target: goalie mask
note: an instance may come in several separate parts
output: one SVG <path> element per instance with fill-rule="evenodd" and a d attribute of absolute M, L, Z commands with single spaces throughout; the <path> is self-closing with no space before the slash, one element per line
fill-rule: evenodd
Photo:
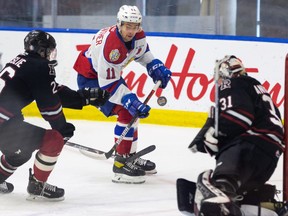
<path fill-rule="evenodd" d="M 224 59 L 218 60 L 216 60 L 214 71 L 215 71 L 215 78 L 217 78 L 217 68 L 219 71 L 219 77 L 222 78 L 228 78 L 235 77 L 243 75 L 247 75 L 245 68 L 240 59 L 233 55 L 228 55 L 223 58 Z"/>
<path fill-rule="evenodd" d="M 121 6 L 118 12 L 117 17 L 117 21 L 118 29 L 122 24 L 123 26 L 123 22 L 127 22 L 139 24 L 140 27 L 142 20 L 142 16 L 139 10 L 136 6 L 124 5 L 122 6 Z"/>
<path fill-rule="evenodd" d="M 40 55 L 40 56 L 49 60 L 55 60 L 56 58 L 56 51 L 57 53 L 56 46 L 56 42 L 54 38 L 49 34 L 43 31 L 39 30 L 32 30 L 34 31 L 29 32 L 25 38 L 24 39 L 24 48 L 26 52 L 31 53 L 36 53 Z"/>

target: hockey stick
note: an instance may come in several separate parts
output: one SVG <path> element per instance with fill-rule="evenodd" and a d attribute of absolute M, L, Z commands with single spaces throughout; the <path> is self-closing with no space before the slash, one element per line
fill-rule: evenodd
<path fill-rule="evenodd" d="M 179 211 L 186 215 L 194 215 L 194 201 L 196 189 L 196 183 L 182 178 L 178 178 L 176 182 L 177 202 L 178 207 Z"/>
<path fill-rule="evenodd" d="M 88 152 L 96 154 L 93 156 L 94 159 L 98 159 L 102 160 L 110 158 L 113 154 L 116 149 L 117 146 L 119 145 L 130 129 L 137 120 L 138 118 L 138 114 L 136 114 L 129 123 L 123 131 L 122 133 L 111 149 L 107 152 L 106 152 L 78 144 L 67 141 L 66 145 L 76 148 L 78 148 L 81 153 L 89 157 L 93 157 L 90 155 L 92 154 L 86 153 Z M 146 104 L 147 104 L 150 99 L 159 87 L 161 85 L 161 81 L 157 81 L 157 82 L 143 103 Z M 154 150 L 153 148 L 152 152 Z"/>
<path fill-rule="evenodd" d="M 121 143 L 123 139 L 126 135 L 135 122 L 137 121 L 139 114 L 137 113 L 132 119 L 123 131 L 121 135 L 119 137 L 111 149 L 107 152 L 103 154 L 100 155 L 103 155 L 106 159 L 110 158 L 116 149 L 117 146 Z M 161 85 L 161 81 L 157 81 L 157 82 L 143 103 L 143 104 L 147 104 L 150 99 L 159 87 Z"/>
<path fill-rule="evenodd" d="M 104 152 L 103 151 L 88 147 L 72 142 L 69 141 L 64 144 L 67 145 L 71 147 L 79 149 L 81 152 L 81 150 L 84 151 L 90 152 L 96 154 L 101 154 L 99 155 L 106 153 Z"/>
<path fill-rule="evenodd" d="M 130 157 L 126 158 L 126 161 L 129 162 L 130 162 L 136 159 L 137 158 L 149 153 L 155 150 L 156 148 L 156 146 L 155 145 L 151 145 L 147 147 L 135 153 L 135 154 Z M 98 154 L 93 151 L 94 152 L 83 150 L 84 149 L 80 149 L 80 152 L 84 155 L 93 159 L 102 160 L 100 159 L 105 160 L 107 159 L 103 157 L 99 157 L 99 154 Z M 116 157 L 114 156 L 116 155 L 112 154 L 111 158 Z M 97 151 L 96 148 L 95 150 Z"/>
<path fill-rule="evenodd" d="M 215 89 L 215 110 L 214 123 L 215 133 L 215 137 L 218 137 L 219 127 L 219 83 L 218 85 L 219 77 L 219 66 L 220 66 L 222 62 L 221 61 L 217 61 L 214 73 Z"/>
<path fill-rule="evenodd" d="M 99 155 L 104 155 L 105 153 L 103 151 L 88 147 L 72 142 L 69 141 L 65 144 L 71 147 L 79 149 L 80 152 L 86 156 L 87 156 L 94 159 L 108 159 L 100 156 L 99 158 Z M 132 161 L 137 158 L 149 153 L 155 150 L 156 148 L 156 146 L 155 145 L 151 145 L 139 151 L 132 156 L 126 159 L 127 162 Z M 112 157 L 116 156 L 112 154 L 111 157 Z"/>

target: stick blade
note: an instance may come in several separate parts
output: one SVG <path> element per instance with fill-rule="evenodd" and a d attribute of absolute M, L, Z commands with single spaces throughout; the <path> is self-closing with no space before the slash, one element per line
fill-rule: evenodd
<path fill-rule="evenodd" d="M 155 150 L 156 148 L 156 146 L 155 145 L 151 145 L 137 152 L 132 156 L 126 159 L 127 162 L 131 162 L 131 161 L 135 160 L 135 159 L 147 154 Z"/>
<path fill-rule="evenodd" d="M 196 183 L 194 182 L 192 182 L 182 178 L 178 178 L 176 183 L 177 195 L 177 202 L 179 211 L 186 215 L 194 215 L 194 202 L 196 187 Z"/>
<path fill-rule="evenodd" d="M 90 158 L 98 160 L 107 160 L 108 158 L 106 157 L 104 152 L 102 153 L 103 152 L 99 153 L 96 153 L 88 151 L 87 151 L 80 149 L 79 148 L 80 153 Z M 114 155 L 111 156 L 114 157 Z"/>
<path fill-rule="evenodd" d="M 78 147 L 79 150 L 81 154 L 82 154 L 93 159 L 100 160 L 106 160 L 110 158 L 114 158 L 115 156 L 111 150 L 107 153 L 104 152 L 99 150 L 88 148 L 90 147 L 80 148 Z M 151 145 L 141 150 L 131 157 L 127 158 L 127 161 L 131 161 L 137 158 L 138 157 L 140 157 L 153 151 L 157 148 L 156 147 L 155 145 Z"/>

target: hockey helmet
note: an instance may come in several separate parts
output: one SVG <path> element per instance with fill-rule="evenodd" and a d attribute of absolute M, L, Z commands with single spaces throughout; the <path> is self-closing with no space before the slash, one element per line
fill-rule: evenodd
<path fill-rule="evenodd" d="M 53 51 L 55 50 L 56 46 L 56 42 L 53 36 L 48 33 L 41 30 L 34 30 L 30 32 L 29 32 L 24 39 L 24 48 L 26 52 L 31 53 L 38 53 L 41 57 L 46 58 L 49 60 L 50 60 L 50 56 Z"/>
<path fill-rule="evenodd" d="M 215 69 L 214 68 L 215 76 L 216 77 L 217 70 L 219 70 L 219 77 L 224 78 L 229 78 L 238 76 L 243 75 L 247 75 L 245 68 L 241 60 L 235 56 L 233 55 L 226 55 L 223 59 L 219 60 L 216 60 Z"/>
<path fill-rule="evenodd" d="M 140 25 L 141 25 L 142 20 L 142 16 L 137 6 L 136 6 L 125 5 L 121 6 L 118 12 L 117 17 L 117 24 L 119 28 L 123 23 L 123 22 L 127 22 L 136 23 Z"/>

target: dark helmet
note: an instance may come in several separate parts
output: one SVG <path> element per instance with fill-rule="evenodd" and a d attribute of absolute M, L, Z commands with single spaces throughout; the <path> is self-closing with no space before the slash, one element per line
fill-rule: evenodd
<path fill-rule="evenodd" d="M 38 53 L 41 57 L 45 58 L 49 58 L 49 57 L 51 53 L 56 47 L 56 43 L 55 39 L 51 35 L 46 32 L 39 30 L 34 30 L 30 32 L 27 35 L 24 39 L 24 48 L 26 52 L 31 53 Z"/>

